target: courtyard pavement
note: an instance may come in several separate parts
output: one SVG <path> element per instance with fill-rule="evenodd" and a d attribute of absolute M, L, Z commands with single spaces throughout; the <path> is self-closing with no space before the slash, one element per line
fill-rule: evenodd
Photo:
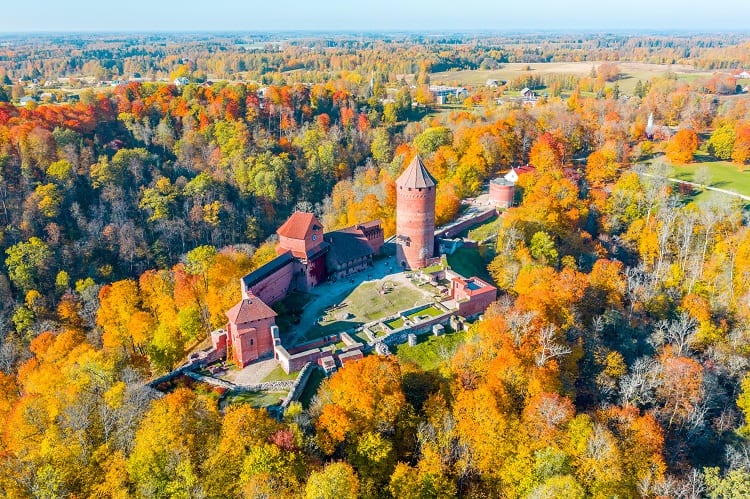
<path fill-rule="evenodd" d="M 243 386 L 261 383 L 265 377 L 273 371 L 279 364 L 273 357 L 262 361 L 253 363 L 240 370 L 231 370 L 220 377 L 238 385 Z"/>
<path fill-rule="evenodd" d="M 399 273 L 404 274 L 397 265 L 395 256 L 389 256 L 382 259 L 376 260 L 374 266 L 335 282 L 327 282 L 314 288 L 309 293 L 314 296 L 304 307 L 303 313 L 300 318 L 300 322 L 289 331 L 281 331 L 283 342 L 288 349 L 303 341 L 304 335 L 315 325 L 318 318 L 324 315 L 325 309 L 342 301 L 356 288 L 364 282 L 381 279 L 387 276 L 392 276 Z"/>

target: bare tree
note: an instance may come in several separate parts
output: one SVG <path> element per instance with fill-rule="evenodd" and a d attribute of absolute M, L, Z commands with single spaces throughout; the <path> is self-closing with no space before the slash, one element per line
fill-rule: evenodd
<path fill-rule="evenodd" d="M 515 347 L 519 347 L 523 338 L 528 335 L 532 328 L 532 321 L 537 316 L 536 312 L 519 312 L 514 310 L 508 313 L 506 317 L 506 323 L 513 338 Z"/>
<path fill-rule="evenodd" d="M 653 392 L 658 382 L 658 378 L 659 364 L 649 357 L 641 357 L 635 361 L 628 374 L 622 377 L 620 381 L 620 389 L 621 403 L 624 405 L 635 405 L 641 407 L 653 403 L 655 399 Z"/>
<path fill-rule="evenodd" d="M 566 355 L 572 352 L 572 349 L 565 345 L 558 343 L 556 336 L 557 327 L 554 325 L 548 325 L 539 330 L 539 339 L 540 350 L 535 357 L 535 362 L 538 368 L 544 366 L 549 360 Z"/>
<path fill-rule="evenodd" d="M 676 356 L 684 356 L 688 355 L 688 350 L 695 341 L 696 336 L 697 320 L 683 311 L 678 319 L 670 321 L 665 320 L 658 322 L 648 341 L 656 350 L 660 349 L 665 343 L 672 345 Z"/>

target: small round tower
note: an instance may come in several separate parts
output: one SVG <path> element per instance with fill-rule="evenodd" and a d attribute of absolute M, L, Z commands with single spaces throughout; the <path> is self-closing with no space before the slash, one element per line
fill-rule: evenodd
<path fill-rule="evenodd" d="M 489 203 L 499 208 L 510 208 L 513 204 L 515 189 L 515 183 L 510 181 L 502 177 L 500 177 L 491 181 L 489 187 Z"/>
<path fill-rule="evenodd" d="M 416 269 L 425 267 L 427 260 L 434 256 L 436 181 L 427 170 L 418 154 L 396 181 L 397 200 L 396 213 L 396 227 L 397 261 L 403 268 Z"/>

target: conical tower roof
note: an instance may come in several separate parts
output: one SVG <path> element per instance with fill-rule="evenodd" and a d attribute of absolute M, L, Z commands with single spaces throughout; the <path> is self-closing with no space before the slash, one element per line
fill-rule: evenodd
<path fill-rule="evenodd" d="M 397 186 L 411 188 L 423 188 L 434 187 L 437 181 L 431 175 L 424 165 L 419 155 L 417 154 L 406 169 L 396 181 Z"/>

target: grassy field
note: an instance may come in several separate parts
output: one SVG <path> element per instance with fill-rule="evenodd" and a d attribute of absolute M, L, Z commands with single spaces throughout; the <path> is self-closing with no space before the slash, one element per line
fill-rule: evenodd
<path fill-rule="evenodd" d="M 430 75 L 431 84 L 440 84 L 473 87 L 485 85 L 487 79 L 493 79 L 510 81 L 520 77 L 527 73 L 538 75 L 559 74 L 566 74 L 582 76 L 589 75 L 592 67 L 601 63 L 591 61 L 587 62 L 539 63 L 510 63 L 497 70 L 474 70 L 452 71 L 434 73 Z M 710 77 L 712 73 L 695 71 L 691 66 L 681 65 L 669 65 L 617 62 L 621 72 L 621 77 L 618 83 L 622 92 L 631 95 L 638 80 L 645 82 L 654 77 L 660 76 L 669 71 L 675 73 L 679 79 L 689 80 L 704 77 Z"/>
<path fill-rule="evenodd" d="M 694 175 L 696 170 L 703 166 L 708 168 L 711 181 L 707 185 L 713 187 L 719 188 L 739 193 L 746 196 L 750 196 L 750 171 L 740 171 L 735 164 L 725 161 L 712 161 L 708 155 L 697 154 L 696 157 L 697 162 L 684 165 L 672 164 L 672 176 L 681 180 L 694 181 Z"/>
<path fill-rule="evenodd" d="M 277 381 L 284 381 L 295 380 L 299 373 L 297 372 L 293 372 L 289 374 L 285 373 L 281 366 L 277 366 L 274 370 L 269 373 L 262 381 L 264 382 Z"/>
<path fill-rule="evenodd" d="M 391 291 L 385 294 L 380 293 L 382 284 L 378 282 L 367 282 L 360 285 L 347 299 L 350 308 L 358 318 L 364 318 L 366 323 L 392 314 L 400 310 L 406 309 L 424 302 L 425 298 L 423 293 L 412 285 L 394 280 L 389 280 L 391 285 Z"/>
<path fill-rule="evenodd" d="M 385 323 L 386 326 L 393 330 L 394 330 L 398 329 L 404 326 L 405 321 L 403 317 L 399 317 L 396 319 L 392 320 Z"/>
<path fill-rule="evenodd" d="M 482 241 L 492 236 L 496 236 L 500 227 L 502 226 L 503 219 L 500 217 L 496 217 L 468 231 L 468 237 L 473 240 L 478 241 Z"/>
<path fill-rule="evenodd" d="M 459 345 L 465 341 L 466 337 L 466 333 L 461 332 L 457 333 L 451 333 L 440 336 L 424 335 L 419 337 L 420 341 L 416 346 L 410 347 L 407 343 L 392 347 L 391 346 L 400 362 L 405 363 L 414 363 L 424 370 L 428 370 L 435 369 L 446 362 L 453 356 Z"/>
<path fill-rule="evenodd" d="M 431 317 L 435 317 L 443 314 L 445 312 L 433 305 L 421 309 L 410 314 L 406 316 L 408 319 L 413 320 L 416 318 L 427 316 Z"/>
<path fill-rule="evenodd" d="M 239 392 L 228 395 L 226 401 L 227 405 L 243 403 L 247 403 L 257 408 L 273 406 L 279 404 L 283 398 L 287 395 L 287 392 Z"/>
<path fill-rule="evenodd" d="M 329 334 L 337 333 L 353 329 L 368 322 L 374 321 L 393 314 L 401 310 L 407 309 L 428 302 L 429 297 L 414 285 L 399 278 L 386 278 L 382 281 L 366 282 L 362 283 L 342 301 L 346 306 L 327 312 L 320 324 L 310 329 L 304 337 L 309 340 Z M 389 292 L 381 294 L 384 283 Z M 340 318 L 342 314 L 350 314 L 346 319 Z"/>
<path fill-rule="evenodd" d="M 448 262 L 452 270 L 465 277 L 477 276 L 489 282 L 492 282 L 489 274 L 487 270 L 487 263 L 482 256 L 478 248 L 473 248 L 461 247 L 454 254 L 448 256 Z"/>

